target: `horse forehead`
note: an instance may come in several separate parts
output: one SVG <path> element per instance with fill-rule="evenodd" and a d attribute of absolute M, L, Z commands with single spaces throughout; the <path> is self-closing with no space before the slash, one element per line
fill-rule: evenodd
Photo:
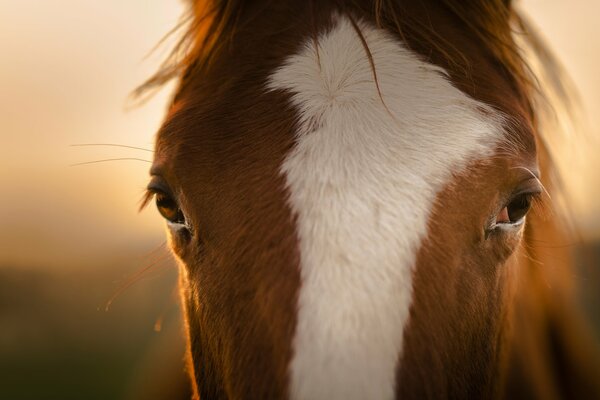
<path fill-rule="evenodd" d="M 426 234 L 428 221 L 437 193 L 472 161 L 490 157 L 506 137 L 503 116 L 488 106 L 471 98 L 453 86 L 443 70 L 425 62 L 390 35 L 366 23 L 358 23 L 370 56 L 351 21 L 344 16 L 336 16 L 333 28 L 315 41 L 309 39 L 299 53 L 291 56 L 268 78 L 268 90 L 287 92 L 298 117 L 294 146 L 281 166 L 289 194 L 289 205 L 295 215 L 300 254 L 301 287 L 298 297 L 297 325 L 293 340 L 294 356 L 290 366 L 290 390 L 293 398 L 335 399 L 370 398 L 393 398 L 397 365 L 402 353 L 403 333 L 409 315 L 412 293 L 412 278 L 416 254 Z"/>

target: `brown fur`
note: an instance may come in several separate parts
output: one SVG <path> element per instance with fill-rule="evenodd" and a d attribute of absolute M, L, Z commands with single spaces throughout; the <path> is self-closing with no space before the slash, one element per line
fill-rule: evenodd
<path fill-rule="evenodd" d="M 231 52 L 229 57 L 215 58 L 211 69 L 205 69 L 202 75 L 187 74 L 170 115 L 158 138 L 156 164 L 171 187 L 181 191 L 180 201 L 193 225 L 199 227 L 189 243 L 173 236 L 173 248 L 185 266 L 182 270 L 183 301 L 186 311 L 193 371 L 200 398 L 283 398 L 287 390 L 287 369 L 291 356 L 291 340 L 295 327 L 296 292 L 299 286 L 298 260 L 294 222 L 286 203 L 283 178 L 279 173 L 279 167 L 292 145 L 295 116 L 282 94 L 263 94 L 266 77 L 282 60 L 289 50 L 289 43 L 300 43 L 302 29 L 288 29 L 287 15 L 280 12 L 281 48 L 272 44 L 270 53 L 241 44 L 220 51 Z M 237 28 L 252 43 L 264 43 L 272 33 Z M 272 22 L 272 14 L 258 17 L 257 22 Z"/>
<path fill-rule="evenodd" d="M 488 189 L 490 179 L 500 188 L 510 188 L 523 179 L 523 171 L 507 170 L 510 166 L 508 161 L 499 159 L 492 163 L 479 163 L 471 165 L 468 172 L 460 176 L 439 195 L 430 223 L 428 238 L 419 251 L 414 282 L 414 295 L 409 324 L 405 332 L 404 354 L 399 372 L 397 390 L 398 398 L 492 398 L 499 389 L 503 366 L 507 361 L 504 353 L 507 316 L 511 295 L 510 283 L 518 273 L 518 264 L 512 253 L 519 238 L 493 233 L 487 237 L 481 228 L 487 215 L 491 214 L 490 204 L 495 204 L 494 193 Z M 465 195 L 460 193 L 480 193 L 478 197 L 469 196 L 469 208 L 464 208 Z M 526 159 L 516 163 L 533 161 Z M 472 171 L 477 171 L 475 178 Z"/>
<path fill-rule="evenodd" d="M 499 149 L 496 159 L 475 163 L 438 195 L 427 239 L 418 252 L 414 278 L 414 296 L 397 386 L 399 398 L 476 398 L 505 397 L 566 398 L 577 395 L 599 396 L 594 351 L 574 307 L 568 261 L 558 268 L 554 261 L 568 255 L 545 255 L 540 243 L 561 245 L 566 240 L 556 214 L 546 221 L 532 212 L 521 246 L 498 237 L 484 238 L 482 228 L 499 191 L 508 191 L 519 179 L 518 165 L 535 169 L 537 148 L 543 183 L 552 190 L 548 176 L 552 169 L 541 133 L 536 131 L 535 82 L 512 39 L 511 21 L 520 22 L 506 1 L 306 1 L 249 2 L 240 0 L 192 3 L 189 29 L 165 67 L 140 90 L 145 90 L 177 76 L 181 79 L 169 116 L 158 137 L 155 169 L 175 192 L 194 230 L 184 237 L 172 236 L 172 245 L 181 262 L 182 299 L 186 310 L 192 370 L 201 398 L 286 398 L 288 386 L 287 370 L 292 354 L 291 342 L 295 328 L 296 297 L 300 286 L 297 240 L 280 166 L 293 144 L 296 117 L 287 94 L 263 90 L 266 77 L 304 41 L 327 29 L 333 9 L 370 21 L 390 31 L 428 61 L 447 70 L 456 88 L 506 114 L 512 119 L 514 149 Z"/>

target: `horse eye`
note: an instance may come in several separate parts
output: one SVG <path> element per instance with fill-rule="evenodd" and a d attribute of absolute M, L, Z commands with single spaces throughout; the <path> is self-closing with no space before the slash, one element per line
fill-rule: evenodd
<path fill-rule="evenodd" d="M 521 221 L 525 216 L 529 210 L 531 206 L 532 194 L 528 193 L 524 193 L 517 196 L 510 201 L 499 213 L 496 218 L 496 224 L 514 224 Z"/>
<path fill-rule="evenodd" d="M 168 221 L 175 224 L 185 224 L 185 218 L 182 211 L 174 200 L 168 195 L 164 193 L 160 192 L 155 194 L 155 199 L 157 208 L 160 214 Z"/>

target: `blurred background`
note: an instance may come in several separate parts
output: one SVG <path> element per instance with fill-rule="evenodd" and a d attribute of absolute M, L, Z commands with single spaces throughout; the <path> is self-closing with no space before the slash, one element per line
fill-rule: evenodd
<path fill-rule="evenodd" d="M 0 399 L 115 399 L 146 398 L 139 390 L 154 375 L 152 361 L 164 354 L 162 367 L 180 368 L 183 347 L 176 291 L 176 268 L 165 247 L 162 221 L 152 207 L 138 214 L 137 207 L 147 181 L 151 147 L 172 87 L 168 86 L 143 106 L 131 109 L 128 94 L 155 71 L 169 49 L 169 43 L 147 56 L 165 33 L 175 26 L 184 7 L 177 0 L 116 1 L 68 0 L 41 1 L 0 0 Z M 597 70 L 600 57 L 600 3 L 596 0 L 523 0 L 518 3 L 553 48 L 578 87 L 587 118 L 581 121 L 587 133 L 561 143 L 561 158 L 569 167 L 568 182 L 574 212 L 583 240 L 574 244 L 581 260 L 600 260 L 600 157 L 600 75 Z M 582 298 L 587 314 L 599 324 L 600 310 L 598 302 L 592 301 L 600 276 L 594 262 L 578 272 L 578 279 L 585 290 Z M 143 148 L 137 149 L 102 146 L 73 147 L 72 144 L 113 143 Z M 132 159 L 71 166 L 72 164 L 114 158 Z"/>

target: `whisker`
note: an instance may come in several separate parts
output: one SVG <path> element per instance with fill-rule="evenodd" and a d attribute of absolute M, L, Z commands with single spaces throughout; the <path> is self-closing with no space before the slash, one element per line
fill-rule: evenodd
<path fill-rule="evenodd" d="M 163 260 L 166 255 L 171 254 L 168 251 L 167 242 L 166 240 L 152 250 L 138 257 L 139 263 L 142 264 L 152 263 L 152 265 L 148 265 L 142 269 L 136 271 L 125 279 L 134 279 L 145 272 L 145 270 L 153 265 L 157 262 Z"/>
<path fill-rule="evenodd" d="M 535 248 L 523 242 L 519 244 L 523 250 L 523 256 L 533 263 L 538 265 L 540 266 L 544 266 L 544 263 L 538 260 L 531 255 L 530 254 L 530 250 L 535 250 Z"/>
<path fill-rule="evenodd" d="M 174 304 L 178 304 L 179 296 L 179 285 L 175 284 L 173 287 L 169 296 L 170 300 L 166 300 L 162 308 L 161 312 L 155 321 L 154 328 L 155 332 L 161 332 L 165 318 L 170 308 L 172 308 Z"/>
<path fill-rule="evenodd" d="M 153 262 L 139 270 L 128 277 L 126 279 L 113 293 L 109 300 L 107 302 L 105 306 L 105 311 L 109 311 L 112 304 L 124 291 L 139 281 L 150 269 L 166 259 L 170 258 L 170 253 L 166 253 L 156 258 Z"/>
<path fill-rule="evenodd" d="M 159 246 L 158 246 L 149 252 L 141 256 L 140 255 L 140 260 L 146 260 L 151 258 L 151 256 L 156 255 L 159 251 L 163 250 L 167 250 L 166 246 L 167 242 L 165 239 Z"/>
<path fill-rule="evenodd" d="M 71 144 L 70 147 L 78 147 L 99 146 L 107 146 L 116 147 L 127 148 L 145 151 L 154 153 L 154 150 L 134 146 L 118 144 L 106 143 L 83 143 L 81 144 Z"/>
<path fill-rule="evenodd" d="M 160 255 L 160 251 L 166 251 L 168 250 L 166 246 L 166 241 L 163 241 L 158 247 L 146 254 L 141 257 L 141 261 L 146 261 L 146 260 L 150 261 L 150 264 L 127 277 L 127 280 L 134 279 L 138 277 L 148 270 L 154 265 L 163 259 L 171 253 L 166 252 Z"/>
<path fill-rule="evenodd" d="M 144 159 L 127 157 L 125 158 L 118 158 L 104 159 L 91 161 L 83 162 L 72 164 L 70 164 L 71 167 L 76 166 L 78 166 L 90 164 L 100 163 L 112 161 L 139 161 L 143 162 L 152 163 L 152 161 Z"/>

